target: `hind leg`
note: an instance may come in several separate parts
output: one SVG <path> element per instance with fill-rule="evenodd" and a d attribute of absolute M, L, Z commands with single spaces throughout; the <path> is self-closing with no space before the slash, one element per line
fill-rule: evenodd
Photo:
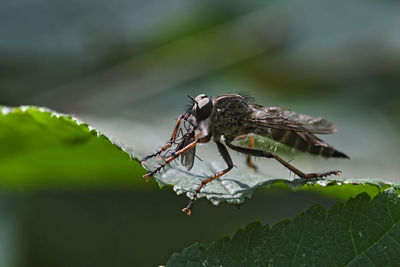
<path fill-rule="evenodd" d="M 254 163 L 252 157 L 252 155 L 248 154 L 246 156 L 246 162 L 249 167 L 254 171 L 257 171 L 258 168 L 257 167 Z M 249 135 L 249 142 L 248 146 L 249 148 L 253 148 L 254 146 L 254 135 Z"/>
<path fill-rule="evenodd" d="M 334 170 L 332 171 L 316 173 L 305 173 L 301 171 L 281 158 L 281 157 L 275 155 L 269 152 L 246 147 L 237 146 L 230 143 L 225 144 L 230 148 L 238 152 L 255 156 L 270 158 L 273 158 L 283 165 L 291 171 L 301 178 L 306 179 L 316 178 L 329 176 L 330 175 L 340 175 L 341 171 Z"/>
<path fill-rule="evenodd" d="M 248 146 L 249 148 L 253 148 L 254 146 L 254 135 L 252 134 L 245 134 L 247 135 L 242 135 L 235 138 L 234 140 L 237 141 L 245 139 L 249 140 L 248 141 Z M 251 168 L 253 171 L 257 171 L 258 169 L 256 165 L 254 164 L 253 159 L 251 154 L 246 154 L 246 163 L 250 169 Z"/>

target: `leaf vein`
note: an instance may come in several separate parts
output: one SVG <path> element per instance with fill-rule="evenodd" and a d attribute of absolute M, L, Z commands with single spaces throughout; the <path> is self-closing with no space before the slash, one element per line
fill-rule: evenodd
<path fill-rule="evenodd" d="M 296 250 L 294 255 L 293 258 L 291 266 L 294 266 L 294 264 L 298 251 L 299 248 L 303 238 L 305 230 L 305 227 L 304 227 L 301 234 L 300 238 L 297 244 Z"/>
<path fill-rule="evenodd" d="M 352 219 L 350 223 L 349 232 L 353 246 L 353 247 L 356 257 L 359 255 L 357 251 L 353 235 L 352 231 L 353 223 L 355 218 L 356 212 L 358 205 L 359 202 L 358 202 L 353 215 L 352 218 Z"/>
<path fill-rule="evenodd" d="M 390 217 L 392 221 L 393 224 L 394 222 L 394 221 L 393 217 L 389 208 L 388 202 L 389 198 L 386 198 L 386 202 L 385 205 L 386 203 L 386 208 Z"/>
<path fill-rule="evenodd" d="M 361 256 L 365 254 L 367 251 L 373 247 L 389 233 L 399 222 L 398 220 L 396 223 L 391 226 L 388 230 L 383 233 L 381 237 L 372 244 L 358 255 L 356 256 Z M 357 257 L 355 257 L 347 263 L 344 265 L 346 266 L 350 265 L 352 263 L 356 260 Z"/>
<path fill-rule="evenodd" d="M 253 237 L 255 230 L 255 226 L 251 231 L 250 235 L 249 236 L 247 244 L 245 248 L 245 250 L 243 254 L 243 257 L 240 262 L 242 262 L 246 259 L 246 255 L 249 249 L 251 240 Z"/>

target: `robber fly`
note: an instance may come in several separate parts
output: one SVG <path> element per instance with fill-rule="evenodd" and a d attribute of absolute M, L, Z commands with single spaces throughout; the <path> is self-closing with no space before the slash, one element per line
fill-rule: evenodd
<path fill-rule="evenodd" d="M 227 165 L 227 168 L 202 181 L 187 205 L 182 211 L 189 215 L 197 196 L 205 185 L 230 171 L 234 165 L 226 147 L 247 155 L 247 162 L 250 167 L 256 168 L 251 160 L 251 156 L 271 158 L 276 160 L 301 178 L 308 179 L 342 174 L 336 170 L 326 172 L 304 173 L 280 157 L 270 152 L 253 148 L 253 142 L 254 134 L 268 138 L 301 151 L 325 157 L 349 158 L 348 156 L 329 145 L 313 134 L 328 134 L 336 132 L 337 128 L 323 118 L 315 118 L 278 107 L 268 107 L 255 104 L 248 97 L 237 94 L 227 94 L 218 96 L 213 99 L 201 93 L 195 98 L 188 96 L 192 102 L 191 107 L 183 114 L 179 116 L 173 131 L 170 141 L 158 151 L 143 159 L 142 164 L 149 158 L 159 155 L 176 145 L 172 152 L 166 154 L 161 165 L 143 176 L 148 179 L 176 158 L 181 157 L 181 162 L 189 171 L 192 167 L 195 155 L 195 148 L 198 143 L 206 143 L 213 140 Z M 190 125 L 177 144 L 177 138 L 182 120 Z M 233 143 L 244 136 L 249 136 L 249 146 L 240 146 Z"/>

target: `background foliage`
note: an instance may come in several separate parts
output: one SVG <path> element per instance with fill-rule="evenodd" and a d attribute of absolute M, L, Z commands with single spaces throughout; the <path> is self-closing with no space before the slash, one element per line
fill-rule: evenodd
<path fill-rule="evenodd" d="M 229 92 L 248 91 L 261 104 L 282 106 L 300 112 L 329 119 L 339 128 L 339 133 L 322 138 L 351 156 L 351 160 L 328 160 L 300 155 L 293 156 L 293 164 L 304 170 L 339 169 L 343 171 L 342 179 L 368 179 L 400 183 L 398 162 L 400 102 L 399 93 L 400 35 L 399 3 L 391 1 L 272 1 L 211 1 L 191 2 L 178 0 L 141 2 L 123 0 L 111 1 L 28 1 L 0 2 L 0 106 L 35 105 L 74 115 L 109 136 L 114 142 L 126 144 L 135 156 L 140 157 L 152 152 L 167 140 L 176 117 L 183 111 L 187 103 L 186 94 L 196 95 L 203 92 L 212 96 Z M 340 190 L 328 187 L 335 199 L 307 190 L 293 193 L 284 186 L 276 186 L 273 190 L 261 189 L 238 210 L 224 204 L 216 207 L 204 200 L 197 201 L 193 217 L 187 218 L 179 212 L 188 199 L 184 196 L 176 197 L 170 188 L 159 190 L 156 183 L 144 184 L 141 177 L 143 171 L 132 161 L 123 162 L 124 155 L 114 148 L 84 141 L 95 137 L 94 132 L 82 131 L 77 139 L 69 140 L 68 136 L 74 129 L 60 130 L 59 125 L 32 127 L 19 120 L 19 127 L 0 130 L 0 266 L 105 266 L 114 265 L 123 266 L 164 264 L 172 254 L 197 241 L 207 244 L 224 234 L 231 235 L 238 229 L 257 219 L 263 224 L 273 225 L 284 218 L 290 219 L 317 202 L 328 210 L 336 201 Z M 257 160 L 257 164 L 264 176 L 282 179 L 293 179 L 287 170 L 269 160 Z M 210 144 L 199 148 L 197 153 L 217 170 L 223 165 L 214 146 Z M 234 155 L 234 161 L 238 171 L 248 172 L 243 163 L 244 158 Z M 352 197 L 366 188 L 356 186 Z M 27 132 L 32 133 L 31 140 L 24 136 Z M 19 156 L 26 157 L 23 165 Z M 91 152 L 81 150 L 85 145 Z M 195 166 L 201 166 L 202 162 L 196 161 Z M 345 191 L 353 190 L 350 184 Z M 11 180 L 10 173 L 17 175 Z"/>
<path fill-rule="evenodd" d="M 327 212 L 320 205 L 315 205 L 299 215 L 292 221 L 285 220 L 271 228 L 267 225 L 263 226 L 260 222 L 251 223 L 243 230 L 239 230 L 232 239 L 226 237 L 214 242 L 207 247 L 201 244 L 195 244 L 172 257 L 168 263 L 169 266 L 243 266 L 247 265 L 260 266 L 267 264 L 274 266 L 302 266 L 306 265 L 325 266 L 354 266 L 358 265 L 377 266 L 395 266 L 400 258 L 398 254 L 400 233 L 399 223 L 400 219 L 399 199 L 398 194 L 394 189 L 390 188 L 372 200 L 367 194 L 363 193 L 345 203 L 338 203 Z"/>

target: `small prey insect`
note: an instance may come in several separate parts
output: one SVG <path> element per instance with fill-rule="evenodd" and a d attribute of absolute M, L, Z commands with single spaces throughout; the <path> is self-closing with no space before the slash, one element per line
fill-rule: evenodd
<path fill-rule="evenodd" d="M 227 165 L 226 169 L 220 171 L 202 181 L 191 198 L 187 206 L 182 211 L 189 215 L 197 196 L 205 185 L 230 171 L 234 166 L 226 146 L 233 150 L 247 155 L 247 163 L 251 168 L 257 169 L 251 160 L 251 156 L 271 158 L 276 160 L 301 178 L 308 179 L 342 174 L 336 170 L 326 172 L 304 173 L 280 157 L 270 152 L 253 148 L 253 134 L 265 137 L 301 151 L 326 157 L 349 158 L 348 156 L 329 145 L 313 134 L 328 134 L 336 132 L 337 128 L 325 119 L 312 117 L 277 107 L 268 107 L 255 104 L 247 97 L 237 94 L 227 94 L 218 96 L 213 99 L 201 93 L 195 98 L 188 96 L 193 103 L 186 112 L 179 116 L 169 142 L 156 152 L 144 158 L 142 164 L 151 157 L 161 156 L 163 162 L 154 170 L 144 175 L 147 180 L 176 158 L 181 157 L 181 163 L 189 170 L 193 167 L 196 144 L 201 143 L 206 143 L 213 140 Z M 249 146 L 239 146 L 232 142 L 244 137 L 249 136 Z M 180 127 L 182 120 L 191 126 L 185 126 L 186 134 Z"/>

